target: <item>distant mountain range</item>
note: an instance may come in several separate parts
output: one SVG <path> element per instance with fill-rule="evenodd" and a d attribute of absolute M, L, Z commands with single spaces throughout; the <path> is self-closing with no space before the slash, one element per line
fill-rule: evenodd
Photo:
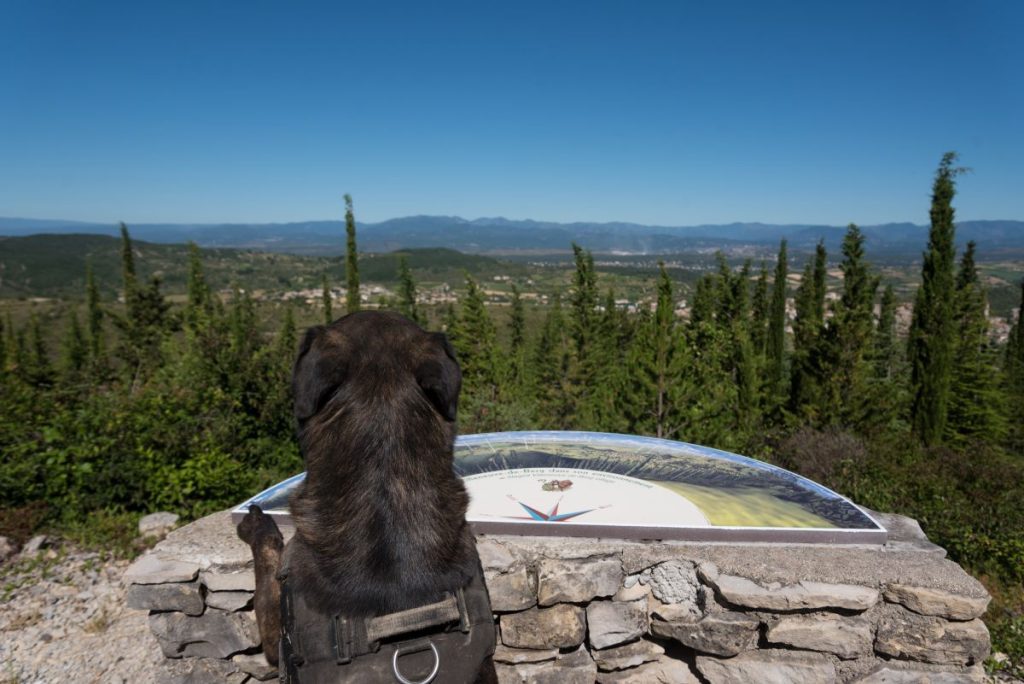
<path fill-rule="evenodd" d="M 402 248 L 444 247 L 470 253 L 546 253 L 567 251 L 573 241 L 600 253 L 665 254 L 703 248 L 726 248 L 742 245 L 775 245 L 784 237 L 794 249 L 809 249 L 821 238 L 831 250 L 839 247 L 846 226 L 746 223 L 670 227 L 624 223 L 560 223 L 498 218 L 467 219 L 445 216 L 413 216 L 357 225 L 360 251 L 384 252 Z M 331 255 L 344 252 L 345 232 L 342 220 L 251 224 L 129 224 L 132 237 L 155 243 L 180 243 L 192 241 L 204 247 L 253 249 L 285 253 Z M 977 241 L 980 252 L 990 254 L 1006 250 L 1017 252 L 1024 249 L 1024 220 L 960 221 L 957 228 L 957 242 Z M 906 223 L 861 226 L 868 239 L 869 250 L 874 253 L 920 253 L 926 247 L 928 226 Z M 118 235 L 117 225 L 63 220 L 0 218 L 0 235 L 21 236 L 44 233 Z"/>

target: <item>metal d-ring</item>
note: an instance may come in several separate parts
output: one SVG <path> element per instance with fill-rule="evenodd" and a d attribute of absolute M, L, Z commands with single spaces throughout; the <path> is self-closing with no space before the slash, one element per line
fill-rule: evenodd
<path fill-rule="evenodd" d="M 394 675 L 401 684 L 429 684 L 436 676 L 439 670 L 440 660 L 438 650 L 432 641 L 427 640 L 427 644 L 432 652 L 435 660 L 432 670 L 426 678 L 418 681 L 413 681 L 406 678 L 400 673 L 398 666 L 398 658 L 402 655 L 406 655 L 426 650 L 423 646 L 421 642 L 413 647 L 403 651 L 402 647 L 396 648 L 393 654 L 392 663 Z"/>

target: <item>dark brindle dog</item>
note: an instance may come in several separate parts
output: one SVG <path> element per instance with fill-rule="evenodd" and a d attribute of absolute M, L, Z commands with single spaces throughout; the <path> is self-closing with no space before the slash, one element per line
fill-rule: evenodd
<path fill-rule="evenodd" d="M 297 532 L 285 547 L 274 521 L 254 506 L 238 528 L 239 536 L 253 548 L 257 580 L 255 607 L 266 658 L 279 666 L 284 681 L 319 682 L 337 681 L 496 682 L 493 664 L 494 628 L 473 537 L 464 519 L 469 496 L 451 468 L 461 372 L 444 334 L 427 332 L 396 313 L 359 312 L 307 331 L 294 368 L 293 385 L 299 442 L 308 475 L 289 503 Z"/>

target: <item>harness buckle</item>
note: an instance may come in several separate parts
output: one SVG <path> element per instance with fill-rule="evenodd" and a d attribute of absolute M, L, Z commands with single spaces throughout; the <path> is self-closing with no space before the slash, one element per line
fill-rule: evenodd
<path fill-rule="evenodd" d="M 397 645 L 393 653 L 392 662 L 393 673 L 400 684 L 429 684 L 436 676 L 439 670 L 440 660 L 438 649 L 430 639 L 425 638 L 419 640 Z M 401 656 L 414 654 L 428 649 L 433 652 L 434 660 L 434 664 L 432 670 L 424 679 L 416 681 L 407 679 L 400 671 L 398 665 L 398 658 Z"/>
<path fill-rule="evenodd" d="M 340 665 L 351 663 L 352 659 L 350 626 L 348 621 L 339 614 L 332 615 L 332 629 L 334 638 L 333 648 L 335 655 L 335 662 Z"/>

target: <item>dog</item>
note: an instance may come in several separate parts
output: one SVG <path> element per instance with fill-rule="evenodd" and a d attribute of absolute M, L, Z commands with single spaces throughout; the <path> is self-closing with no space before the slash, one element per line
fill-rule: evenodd
<path fill-rule="evenodd" d="M 495 642 L 493 620 L 473 535 L 465 519 L 469 495 L 452 468 L 461 372 L 453 350 L 443 333 L 429 333 L 397 313 L 364 310 L 307 330 L 301 343 L 292 377 L 297 434 L 307 476 L 289 502 L 296 533 L 286 546 L 274 521 L 255 506 L 238 526 L 238 534 L 253 550 L 256 578 L 255 611 L 266 658 L 279 667 L 283 681 L 320 682 L 334 681 L 497 682 L 492 658 Z"/>

